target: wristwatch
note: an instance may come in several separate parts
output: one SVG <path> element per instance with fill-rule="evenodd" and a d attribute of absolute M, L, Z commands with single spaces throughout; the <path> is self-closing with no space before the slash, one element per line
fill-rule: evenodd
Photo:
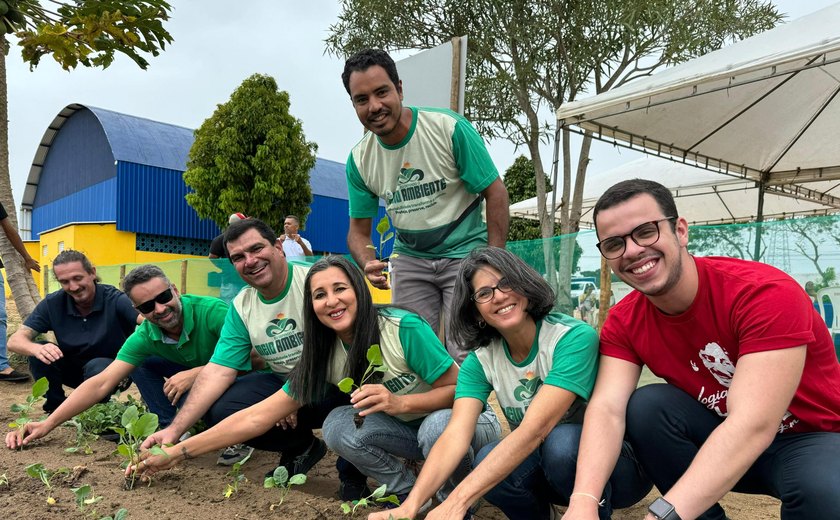
<path fill-rule="evenodd" d="M 674 506 L 660 496 L 653 502 L 649 505 L 648 511 L 658 520 L 682 520 L 675 510 Z"/>

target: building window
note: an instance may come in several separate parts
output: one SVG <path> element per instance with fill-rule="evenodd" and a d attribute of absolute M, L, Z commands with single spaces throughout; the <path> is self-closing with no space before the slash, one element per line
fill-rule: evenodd
<path fill-rule="evenodd" d="M 58 241 L 58 252 L 60 253 L 64 251 L 65 249 L 65 245 L 64 241 L 60 241 L 59 243 Z"/>
<path fill-rule="evenodd" d="M 42 257 L 47 257 L 48 255 L 48 245 L 43 245 L 42 248 Z"/>

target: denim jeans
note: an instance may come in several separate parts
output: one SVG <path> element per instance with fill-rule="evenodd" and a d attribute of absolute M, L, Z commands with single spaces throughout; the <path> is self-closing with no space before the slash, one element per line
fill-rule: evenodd
<path fill-rule="evenodd" d="M 769 495 L 781 500 L 781 520 L 787 520 L 840 518 L 840 432 L 779 433 L 768 448 L 758 458 L 732 489 L 736 492 Z M 661 493 L 665 494 L 684 473 L 707 438 L 724 420 L 684 391 L 667 384 L 655 384 L 639 388 L 632 394 L 627 411 L 627 433 L 642 466 Z M 719 520 L 725 518 L 724 509 L 717 503 L 698 518 L 702 520 Z"/>
<path fill-rule="evenodd" d="M 0 272 L 0 371 L 6 370 L 9 366 L 7 351 L 7 315 L 6 306 L 5 285 L 2 272 Z"/>
<path fill-rule="evenodd" d="M 515 520 L 544 520 L 550 518 L 550 504 L 568 505 L 570 496 L 573 491 L 582 424 L 558 424 L 549 434 L 541 446 L 525 458 L 522 463 L 501 482 L 489 491 L 484 498 L 503 511 L 508 518 Z M 644 498 L 652 487 L 650 481 L 642 474 L 629 445 L 624 443 L 619 459 L 602 496 L 606 504 L 599 508 L 599 518 L 603 520 L 611 517 L 613 508 L 629 507 Z M 475 466 L 491 454 L 497 443 L 483 447 L 476 460 Z"/>
<path fill-rule="evenodd" d="M 95 358 L 85 362 L 81 360 L 65 357 L 55 361 L 48 365 L 33 356 L 29 356 L 30 371 L 35 381 L 45 376 L 50 384 L 46 394 L 46 401 L 43 407 L 44 411 L 51 412 L 60 406 L 66 398 L 63 385 L 75 388 L 84 381 L 102 372 L 109 366 L 113 359 L 109 358 Z M 100 401 L 107 402 L 110 398 L 109 394 Z"/>
<path fill-rule="evenodd" d="M 165 394 L 163 388 L 166 378 L 190 368 L 157 356 L 149 356 L 141 366 L 135 368 L 130 376 L 140 392 L 141 396 L 151 412 L 157 414 L 159 422 L 159 428 L 164 428 L 170 425 L 176 414 L 176 409 Z M 187 392 L 180 399 L 178 405 L 181 406 L 189 392 Z"/>
<path fill-rule="evenodd" d="M 351 406 L 343 406 L 333 410 L 324 421 L 323 430 L 324 440 L 331 449 L 354 465 L 364 474 L 387 486 L 388 493 L 407 494 L 414 485 L 416 478 L 414 471 L 406 465 L 402 459 L 415 460 L 425 459 L 451 418 L 451 409 L 438 410 L 428 415 L 419 426 L 412 426 L 384 413 L 377 413 L 366 416 L 363 425 L 357 429 L 352 418 L 357 411 Z M 498 439 L 501 433 L 500 425 L 494 413 L 489 410 L 480 415 L 469 451 L 451 477 L 438 493 L 439 499 L 443 499 L 470 472 L 473 455 L 485 445 Z"/>

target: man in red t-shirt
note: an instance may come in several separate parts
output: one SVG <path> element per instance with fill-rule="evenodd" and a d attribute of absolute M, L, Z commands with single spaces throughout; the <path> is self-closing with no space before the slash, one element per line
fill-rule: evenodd
<path fill-rule="evenodd" d="M 599 250 L 618 277 L 636 290 L 612 308 L 601 334 L 601 360 L 596 385 L 585 416 L 575 487 L 565 520 L 598 518 L 598 499 L 614 465 L 625 433 L 645 472 L 663 495 L 650 504 L 647 520 L 726 519 L 724 511 L 716 502 L 729 491 L 772 495 L 782 501 L 782 519 L 840 518 L 840 377 L 831 337 L 804 290 L 790 276 L 766 264 L 719 257 L 693 257 L 687 252 L 688 228 L 685 218 L 679 218 L 670 190 L 655 182 L 636 179 L 621 182 L 603 193 L 594 210 Z M 667 383 L 636 387 L 643 364 Z"/>

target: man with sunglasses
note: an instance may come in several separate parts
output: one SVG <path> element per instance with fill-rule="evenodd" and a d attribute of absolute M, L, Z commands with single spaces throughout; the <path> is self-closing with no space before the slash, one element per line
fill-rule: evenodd
<path fill-rule="evenodd" d="M 669 190 L 656 182 L 636 179 L 621 182 L 603 193 L 593 211 L 601 254 L 618 277 L 636 290 L 613 307 L 601 333 L 601 358 L 596 385 L 585 416 L 575 486 L 565 520 L 598 518 L 599 501 L 626 434 L 642 467 L 663 495 L 650 504 L 647 520 L 726 519 L 718 500 L 730 491 L 771 495 L 781 500 L 782 519 L 840 518 L 840 371 L 829 332 L 802 287 L 786 273 L 762 263 L 719 257 L 694 257 L 688 253 L 688 225 L 679 215 Z M 643 364 L 668 383 L 637 387 Z"/>
<path fill-rule="evenodd" d="M 28 357 L 30 370 L 35 381 L 45 376 L 50 383 L 43 409 L 49 413 L 59 407 L 66 397 L 63 386 L 74 388 L 102 371 L 112 362 L 121 346 L 143 319 L 133 307 L 128 297 L 116 287 L 100 283 L 95 268 L 82 252 L 67 249 L 57 255 L 52 264 L 53 272 L 61 289 L 47 295 L 35 308 L 32 313 L 9 339 L 8 350 Z M 55 334 L 55 342 L 37 342 L 37 336 L 51 331 Z"/>
<path fill-rule="evenodd" d="M 122 283 L 126 293 L 145 320 L 125 342 L 114 360 L 100 373 L 79 385 L 61 405 L 45 421 L 28 423 L 22 431 L 8 432 L 6 439 L 7 447 L 14 449 L 46 435 L 54 428 L 109 396 L 123 379 L 131 376 L 150 410 L 158 415 L 161 426 L 167 427 L 176 414 L 176 408 L 190 390 L 199 372 L 212 356 L 229 307 L 219 298 L 193 295 L 181 295 L 159 267 L 152 265 L 142 265 L 128 273 Z"/>

